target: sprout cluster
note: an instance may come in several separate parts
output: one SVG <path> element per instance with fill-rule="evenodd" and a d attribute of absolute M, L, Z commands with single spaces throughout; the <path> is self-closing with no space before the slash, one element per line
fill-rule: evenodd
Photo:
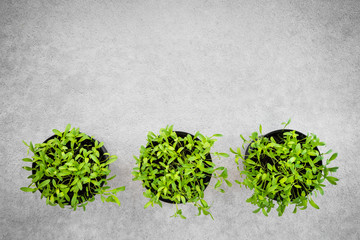
<path fill-rule="evenodd" d="M 24 158 L 23 161 L 32 163 L 32 167 L 25 166 L 24 169 L 33 172 L 29 177 L 33 180 L 28 187 L 22 187 L 21 190 L 28 192 L 36 192 L 38 189 L 41 193 L 41 198 L 46 197 L 46 203 L 53 206 L 58 205 L 62 208 L 66 205 L 70 205 L 72 209 L 76 210 L 78 206 L 84 209 L 88 202 L 94 201 L 95 194 L 100 194 L 102 201 L 114 202 L 120 205 L 120 201 L 115 194 L 126 189 L 123 187 L 117 188 L 110 190 L 106 183 L 116 176 L 106 179 L 110 172 L 108 165 L 117 160 L 117 156 L 110 156 L 103 146 L 103 142 L 100 143 L 87 135 L 74 128 L 70 130 L 71 126 L 69 123 L 63 133 L 55 129 L 52 131 L 56 134 L 43 143 L 39 143 L 34 145 L 31 141 L 30 144 L 24 143 L 33 154 L 33 158 Z"/>

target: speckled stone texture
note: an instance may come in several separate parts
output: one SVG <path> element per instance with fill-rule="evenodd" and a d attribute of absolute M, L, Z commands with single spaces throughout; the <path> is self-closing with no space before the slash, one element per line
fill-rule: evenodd
<path fill-rule="evenodd" d="M 0 5 L 0 181 L 0 239 L 199 239 L 360 239 L 359 153 L 360 128 L 360 0 L 247 1 L 240 0 L 218 1 L 133 0 L 91 1 L 15 1 L 1 0 Z M 188 220 L 170 218 L 174 210 L 172 205 L 143 209 L 146 202 L 140 182 L 132 182 L 133 155 L 138 155 L 140 146 L 145 144 L 148 131 L 157 131 L 169 124 L 174 124 L 174 129 L 193 133 L 199 131 L 206 135 L 221 133 L 225 135 L 215 144 L 214 151 L 229 152 L 229 147 L 239 147 L 242 143 L 239 134 L 248 136 L 262 124 L 265 133 L 282 127 L 280 123 L 292 117 L 290 128 L 306 133 L 315 132 L 327 145 L 322 151 L 332 149 L 340 154 L 333 166 L 340 166 L 335 176 L 341 179 L 337 186 L 327 185 L 325 195 L 314 198 L 320 209 L 309 208 L 294 215 L 289 208 L 281 218 L 274 209 L 268 217 L 252 213 L 255 207 L 245 202 L 252 192 L 235 185 L 222 194 L 208 187 L 205 198 L 213 205 L 211 209 L 215 220 L 204 216 L 196 217 L 197 210 L 189 204 L 182 208 Z M 42 142 L 52 134 L 51 129 L 63 130 L 68 122 L 104 142 L 107 149 L 120 158 L 109 167 L 116 176 L 110 186 L 126 186 L 126 190 L 118 195 L 122 205 L 103 204 L 98 196 L 95 202 L 89 204 L 86 212 L 47 206 L 38 192 L 34 194 L 22 192 L 20 188 L 29 184 L 28 172 L 20 168 L 28 164 L 22 162 L 27 150 L 22 141 Z M 229 168 L 229 180 L 240 179 L 232 155 L 229 159 L 214 162 Z"/>

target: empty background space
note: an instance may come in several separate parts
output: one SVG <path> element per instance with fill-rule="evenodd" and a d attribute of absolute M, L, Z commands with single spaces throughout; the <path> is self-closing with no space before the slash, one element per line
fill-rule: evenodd
<path fill-rule="evenodd" d="M 360 239 L 359 165 L 358 146 L 360 139 L 360 0 L 249 1 L 241 0 L 157 1 L 124 0 L 100 1 L 15 1 L 1 0 L 0 8 L 0 239 L 245 239 Z M 131 172 L 141 145 L 146 144 L 147 131 L 157 132 L 167 125 L 174 125 L 174 130 L 185 131 L 193 134 L 197 131 L 209 136 L 216 133 L 224 134 L 216 143 L 212 151 L 229 152 L 230 147 L 241 147 L 240 133 L 247 137 L 262 124 L 264 133 L 281 128 L 281 121 L 293 120 L 289 127 L 304 133 L 313 132 L 328 144 L 321 151 L 332 149 L 340 155 L 332 165 L 340 167 L 335 176 L 341 179 L 336 187 L 327 183 L 324 196 L 314 198 L 320 209 L 309 208 L 292 215 L 292 206 L 280 218 L 274 208 L 268 217 L 251 213 L 257 207 L 245 202 L 252 192 L 235 184 L 223 194 L 208 187 L 205 194 L 215 220 L 205 216 L 196 217 L 197 210 L 189 203 L 182 207 L 188 219 L 170 218 L 174 211 L 173 205 L 143 209 L 146 199 L 140 182 L 133 182 Z M 53 128 L 63 131 L 68 123 L 103 142 L 108 151 L 120 158 L 109 167 L 117 177 L 108 183 L 113 187 L 126 186 L 126 191 L 118 194 L 122 207 L 111 203 L 103 204 L 98 195 L 85 212 L 47 206 L 38 191 L 34 194 L 22 192 L 19 188 L 29 185 L 28 172 L 20 167 L 28 165 L 20 160 L 26 156 L 27 148 L 21 141 L 39 143 L 51 136 Z M 234 160 L 234 154 L 213 162 L 228 168 L 230 181 L 240 179 Z"/>

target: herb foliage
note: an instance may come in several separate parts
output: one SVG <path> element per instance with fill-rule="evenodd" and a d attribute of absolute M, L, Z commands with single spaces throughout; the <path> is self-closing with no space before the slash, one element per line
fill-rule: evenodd
<path fill-rule="evenodd" d="M 324 181 L 326 180 L 333 185 L 337 185 L 338 178 L 328 175 L 337 171 L 338 167 L 327 167 L 331 162 L 336 159 L 337 153 L 333 154 L 325 160 L 325 155 L 331 154 L 332 150 L 322 153 L 318 151 L 317 147 L 326 145 L 314 134 L 304 135 L 293 130 L 288 130 L 284 128 L 292 121 L 281 123 L 285 126 L 280 132 L 280 137 L 266 135 L 262 137 L 262 126 L 259 127 L 259 132 L 253 132 L 247 141 L 241 134 L 240 137 L 244 140 L 242 148 L 244 149 L 244 144 L 249 144 L 246 153 L 242 154 L 239 147 L 236 151 L 230 148 L 230 151 L 236 155 L 235 161 L 238 165 L 240 158 L 244 166 L 244 170 L 240 171 L 240 176 L 244 175 L 245 177 L 242 182 L 235 180 L 240 185 L 253 190 L 252 196 L 246 200 L 259 208 L 253 211 L 255 213 L 261 211 L 266 217 L 277 201 L 278 206 L 277 209 L 279 217 L 284 213 L 286 207 L 290 204 L 296 205 L 292 213 L 296 213 L 298 209 L 303 210 L 307 208 L 308 202 L 313 208 L 320 209 L 313 199 L 313 195 L 317 196 L 317 192 L 324 195 Z"/>
<path fill-rule="evenodd" d="M 209 215 L 213 218 L 209 210 L 210 206 L 204 198 L 204 191 L 208 185 L 212 175 L 217 181 L 213 188 L 220 192 L 225 192 L 221 187 L 224 182 L 229 186 L 233 185 L 227 179 L 227 169 L 223 167 L 216 167 L 211 160 L 210 152 L 211 148 L 217 139 L 214 137 L 221 137 L 221 134 L 216 134 L 210 137 L 204 136 L 197 131 L 194 136 L 173 131 L 173 126 L 169 126 L 161 129 L 159 135 L 149 132 L 147 136 L 147 147 L 141 145 L 139 157 L 133 156 L 136 160 L 137 166 L 132 173 L 134 176 L 133 180 L 139 180 L 143 182 L 142 186 L 148 189 L 142 194 L 150 200 L 145 204 L 144 208 L 158 204 L 162 208 L 162 201 L 176 204 L 175 214 L 171 217 L 178 217 L 185 218 L 178 204 L 193 203 L 198 210 L 198 215 Z M 211 153 L 219 158 L 230 156 L 225 153 Z"/>
<path fill-rule="evenodd" d="M 110 156 L 103 146 L 103 142 L 99 142 L 85 134 L 80 132 L 79 128 L 72 128 L 68 123 L 64 132 L 54 129 L 53 131 L 55 135 L 43 143 L 36 144 L 23 142 L 28 148 L 33 154 L 33 158 L 24 158 L 23 161 L 32 163 L 32 167 L 24 166 L 23 168 L 28 171 L 32 171 L 32 173 L 28 178 L 32 179 L 31 184 L 27 187 L 22 187 L 21 190 L 25 192 L 36 192 L 38 189 L 41 193 L 41 198 L 45 197 L 48 205 L 54 206 L 58 205 L 63 209 L 67 204 L 75 211 L 78 207 L 82 207 L 85 212 L 87 203 L 95 200 L 95 194 L 99 194 L 103 202 L 112 202 L 117 203 L 120 207 L 120 202 L 116 195 L 119 191 L 124 191 L 126 187 L 121 187 L 112 189 L 106 184 L 116 176 L 106 179 L 106 177 L 111 172 L 108 166 L 118 159 L 115 155 Z"/>

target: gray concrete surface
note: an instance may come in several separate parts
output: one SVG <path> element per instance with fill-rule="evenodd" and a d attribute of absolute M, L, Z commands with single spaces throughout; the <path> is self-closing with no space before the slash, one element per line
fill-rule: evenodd
<path fill-rule="evenodd" d="M 1 122 L 0 181 L 0 239 L 257 239 L 359 239 L 360 211 L 358 144 L 360 140 L 360 93 L 360 1 L 234 1 L 114 1 L 14 1 L 0 0 L 0 116 Z M 291 128 L 304 132 L 315 132 L 327 145 L 324 151 L 330 148 L 339 153 L 338 161 L 333 164 L 340 167 L 336 176 L 341 179 L 337 186 L 326 186 L 325 195 L 315 198 L 320 210 L 310 208 L 294 215 L 289 208 L 283 217 L 278 217 L 275 210 L 267 217 L 252 213 L 253 206 L 245 202 L 252 192 L 235 186 L 220 195 L 208 188 L 205 199 L 213 203 L 212 212 L 216 220 L 204 216 L 195 217 L 196 210 L 190 205 L 183 207 L 188 220 L 170 218 L 174 210 L 172 205 L 143 209 L 146 200 L 142 195 L 141 183 L 132 181 L 133 155 L 137 155 L 148 131 L 157 131 L 168 124 L 174 124 L 175 129 L 193 133 L 198 130 L 205 134 L 221 133 L 225 135 L 216 143 L 214 150 L 229 152 L 228 148 L 242 145 L 238 134 L 248 135 L 262 123 L 264 132 L 280 128 L 280 123 L 292 117 Z M 120 158 L 111 167 L 112 173 L 117 175 L 111 186 L 126 186 L 126 191 L 118 195 L 123 205 L 103 204 L 99 198 L 88 206 L 87 212 L 73 211 L 47 206 L 38 193 L 25 193 L 18 190 L 29 183 L 28 172 L 22 169 L 26 148 L 21 141 L 41 142 L 51 135 L 54 128 L 63 130 L 68 122 L 102 141 L 110 152 Z M 239 179 L 233 157 L 215 163 L 229 167 L 230 180 Z"/>

